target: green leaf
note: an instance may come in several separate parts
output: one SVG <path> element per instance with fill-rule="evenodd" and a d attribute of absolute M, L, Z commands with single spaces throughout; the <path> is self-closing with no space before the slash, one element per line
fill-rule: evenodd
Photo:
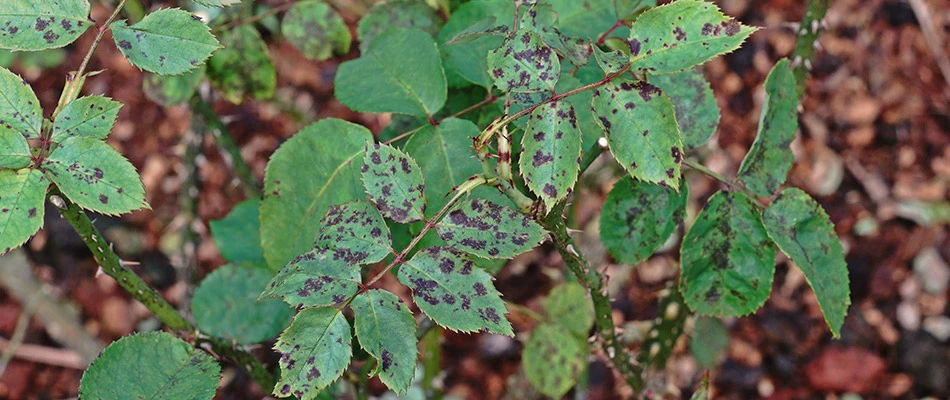
<path fill-rule="evenodd" d="M 797 265 L 814 291 L 826 320 L 834 336 L 838 337 L 849 305 L 851 304 L 848 271 L 840 241 L 835 233 L 833 223 L 819 204 L 804 192 L 796 188 L 789 188 L 781 192 L 765 211 L 763 218 L 768 234 L 785 254 Z"/>
<path fill-rule="evenodd" d="M 218 8 L 232 6 L 230 5 L 240 4 L 243 0 L 193 0 L 198 4 L 209 7 L 214 7 Z"/>
<path fill-rule="evenodd" d="M 393 28 L 419 29 L 434 37 L 441 30 L 443 23 L 436 10 L 421 0 L 389 0 L 375 4 L 360 20 L 357 29 L 361 52 L 366 52 L 374 39 L 388 29 Z"/>
<path fill-rule="evenodd" d="M 351 45 L 352 37 L 346 24 L 343 20 L 335 11 L 322 1 L 303 1 L 293 5 L 284 17 L 281 26 L 281 32 L 293 46 L 307 58 L 315 60 L 326 60 L 334 54 L 342 55 L 347 53 Z"/>
<path fill-rule="evenodd" d="M 556 27 L 557 15 L 552 6 L 546 3 L 538 3 L 533 5 L 521 14 L 519 27 L 534 31 L 539 34 L 543 42 L 549 45 L 560 55 L 576 66 L 586 65 L 593 50 L 588 41 L 581 38 L 572 38 L 565 35 Z"/>
<path fill-rule="evenodd" d="M 625 264 L 635 265 L 649 258 L 658 248 L 664 244 L 675 230 L 683 221 L 688 194 L 685 182 L 679 193 L 669 188 L 638 181 L 626 176 L 616 183 L 608 195 L 602 209 L 600 220 L 600 236 L 603 243 L 614 259 Z"/>
<path fill-rule="evenodd" d="M 498 291 L 494 287 L 492 283 L 493 278 L 487 273 L 474 265 L 473 260 L 465 256 L 462 252 L 450 247 L 430 247 L 421 250 L 411 259 L 401 266 L 398 273 L 398 280 L 412 290 L 414 300 L 422 311 L 440 325 L 455 331 L 470 332 L 484 330 L 513 337 L 513 332 L 509 322 L 504 316 L 507 311 Z"/>
<path fill-rule="evenodd" d="M 604 133 L 602 128 L 596 121 L 591 105 L 593 91 L 588 90 L 570 96 L 564 99 L 573 105 L 577 119 L 577 124 L 581 132 L 582 142 L 582 153 L 585 154 L 593 150 L 597 145 L 598 140 Z M 559 80 L 556 90 L 559 94 L 583 86 L 583 83 L 575 77 L 568 75 L 564 75 Z"/>
<path fill-rule="evenodd" d="M 220 377 L 220 367 L 210 355 L 169 333 L 163 332 L 147 332 L 124 337 L 109 345 L 83 374 L 79 389 L 79 397 L 86 399 L 135 399 L 176 400 L 187 399 L 192 400 L 213 399 Z"/>
<path fill-rule="evenodd" d="M 578 338 L 585 339 L 594 323 L 595 314 L 592 301 L 586 289 L 578 283 L 571 282 L 562 284 L 552 289 L 545 300 L 544 305 L 549 321 L 562 327 Z"/>
<path fill-rule="evenodd" d="M 68 198 L 83 208 L 110 215 L 115 215 L 149 207 L 145 200 L 145 191 L 139 176 L 133 165 L 113 148 L 101 140 L 85 137 L 72 137 L 64 140 L 59 147 L 52 151 L 43 164 L 49 179 L 55 183 Z"/>
<path fill-rule="evenodd" d="M 147 15 L 139 22 L 130 27 L 123 21 L 117 21 L 111 27 L 114 41 L 124 56 L 136 67 L 152 72 L 164 75 L 177 75 L 191 70 L 203 64 L 220 45 L 206 24 L 199 18 L 186 11 L 178 9 L 162 9 Z"/>
<path fill-rule="evenodd" d="M 26 167 L 30 165 L 32 155 L 29 144 L 23 136 L 17 132 L 0 127 L 0 168 L 16 169 Z"/>
<path fill-rule="evenodd" d="M 632 26 L 628 40 L 633 71 L 639 73 L 649 72 L 655 74 L 678 72 L 704 62 L 717 55 L 730 52 L 738 48 L 747 37 L 757 29 L 743 25 L 733 18 L 725 17 L 713 3 L 700 0 L 679 0 L 668 4 L 650 9 L 639 16 Z"/>
<path fill-rule="evenodd" d="M 565 101 L 557 101 L 537 108 L 530 114 L 522 143 L 521 157 L 519 163 L 521 172 L 529 189 L 544 201 L 547 210 L 551 210 L 557 202 L 566 197 L 572 190 L 578 176 L 581 152 L 581 135 L 577 125 L 577 118 L 573 106 Z"/>
<path fill-rule="evenodd" d="M 267 296 L 271 297 L 280 296 L 286 302 L 295 308 L 336 306 L 342 304 L 359 290 L 361 282 L 361 277 L 359 265 L 348 262 L 344 258 L 335 256 L 333 252 L 327 249 L 318 248 L 299 256 L 278 272 L 261 294 L 261 298 Z"/>
<path fill-rule="evenodd" d="M 579 377 L 586 370 L 587 344 L 583 339 L 572 336 L 571 332 L 565 327 L 545 323 L 538 326 L 533 330 L 525 346 L 523 356 L 523 367 L 528 381 L 544 395 L 554 398 L 561 398 L 576 384 Z"/>
<path fill-rule="evenodd" d="M 699 387 L 693 394 L 690 398 L 690 400 L 708 400 L 709 398 L 708 390 L 709 386 L 709 375 L 707 371 L 704 375 Z"/>
<path fill-rule="evenodd" d="M 612 2 L 607 0 L 548 0 L 558 15 L 560 30 L 566 35 L 594 40 L 602 33 L 609 29 L 617 20 Z"/>
<path fill-rule="evenodd" d="M 543 42 L 536 32 L 524 29 L 520 29 L 508 35 L 502 46 L 488 53 L 488 66 L 495 84 L 501 91 L 524 93 L 547 91 L 553 91 L 557 83 L 560 72 L 560 63 L 552 48 Z"/>
<path fill-rule="evenodd" d="M 88 96 L 79 98 L 67 104 L 57 116 L 53 128 L 51 140 L 55 142 L 60 142 L 70 137 L 85 137 L 99 139 L 106 139 L 116 121 L 122 104 L 103 96 Z"/>
<path fill-rule="evenodd" d="M 620 71 L 630 63 L 628 56 L 619 50 L 609 51 L 604 51 L 599 48 L 599 46 L 593 46 L 595 59 L 600 67 L 604 72 L 607 75 L 616 73 Z"/>
<path fill-rule="evenodd" d="M 752 192 L 761 197 L 771 196 L 785 182 L 788 172 L 791 168 L 794 157 L 790 147 L 798 127 L 797 110 L 799 100 L 795 87 L 796 83 L 787 59 L 782 59 L 772 70 L 765 81 L 766 99 L 763 108 L 755 141 L 740 166 L 737 176 Z"/>
<path fill-rule="evenodd" d="M 619 18 L 625 19 L 634 14 L 638 11 L 647 8 L 656 7 L 657 3 L 656 0 L 614 0 L 615 15 Z"/>
<path fill-rule="evenodd" d="M 437 229 L 439 236 L 449 244 L 468 253 L 487 258 L 504 258 L 509 259 L 532 249 L 540 243 L 544 234 L 543 228 L 530 218 L 507 206 L 501 206 L 482 199 L 472 199 L 460 202 L 445 218 L 438 222 Z"/>
<path fill-rule="evenodd" d="M 3 26 L 0 30 L 0 48 L 18 51 L 35 51 L 63 47 L 73 42 L 92 25 L 89 18 L 90 8 L 88 0 L 50 0 L 44 1 L 0 0 L 0 21 L 4 21 Z"/>
<path fill-rule="evenodd" d="M 232 263 L 249 263 L 257 265 L 267 265 L 261 246 L 259 200 L 253 199 L 238 203 L 224 219 L 210 221 L 209 223 L 214 241 L 224 259 Z"/>
<path fill-rule="evenodd" d="M 659 370 L 664 370 L 676 344 L 683 332 L 685 321 L 690 314 L 680 292 L 670 287 L 667 294 L 660 302 L 657 317 L 641 347 L 637 362 L 644 367 L 652 367 Z"/>
<path fill-rule="evenodd" d="M 0 68 L 0 134 L 11 131 L 17 132 L 27 139 L 39 138 L 43 119 L 43 114 L 38 99 L 29 85 L 24 79 L 4 68 Z"/>
<path fill-rule="evenodd" d="M 371 374 L 377 374 L 385 385 L 397 393 L 405 392 L 410 386 L 414 375 L 418 350 L 415 333 L 418 325 L 408 307 L 400 298 L 390 292 L 378 289 L 373 289 L 357 296 L 351 303 L 355 315 L 354 326 L 360 345 L 378 361 L 376 369 Z"/>
<path fill-rule="evenodd" d="M 659 75 L 649 77 L 650 82 L 659 88 L 671 98 L 675 109 L 676 118 L 681 132 L 683 143 L 687 151 L 696 149 L 704 145 L 715 132 L 720 121 L 720 112 L 717 102 L 711 89 L 703 74 L 701 67 L 694 67 L 678 73 Z"/>
<path fill-rule="evenodd" d="M 690 350 L 702 370 L 714 367 L 717 363 L 720 357 L 729 346 L 729 331 L 720 319 L 712 317 L 700 317 L 695 320 L 693 331 L 689 344 Z"/>
<path fill-rule="evenodd" d="M 246 94 L 262 100 L 271 98 L 274 94 L 277 80 L 275 67 L 268 56 L 267 46 L 253 26 L 249 25 L 242 25 L 232 29 L 221 32 L 219 37 L 224 48 L 216 52 L 208 62 L 207 75 L 217 89 L 221 91 L 224 98 L 233 103 L 241 103 Z"/>
<path fill-rule="evenodd" d="M 466 80 L 482 87 L 490 89 L 495 84 L 489 73 L 487 58 L 488 52 L 501 46 L 503 42 L 502 38 L 489 35 L 482 35 L 469 41 L 458 43 L 447 43 L 456 36 L 486 18 L 494 17 L 496 22 L 490 29 L 502 27 L 507 29 L 514 14 L 514 2 L 507 0 L 475 0 L 464 4 L 454 12 L 438 36 L 438 41 L 442 44 L 446 59 L 446 69 L 456 73 Z"/>
<path fill-rule="evenodd" d="M 147 98 L 165 107 L 172 107 L 182 104 L 190 99 L 195 92 L 205 76 L 205 69 L 198 68 L 180 75 L 166 76 L 156 74 L 146 73 L 143 82 L 143 91 Z"/>
<path fill-rule="evenodd" d="M 319 223 L 331 205 L 340 204 L 366 197 L 360 178 L 360 173 L 365 143 L 373 138 L 371 132 L 362 126 L 336 119 L 324 119 L 304 128 L 280 147 L 271 158 L 266 168 L 264 197 L 261 208 L 261 235 L 265 258 L 273 271 L 278 270 L 294 257 L 311 249 L 320 229 Z"/>
<path fill-rule="evenodd" d="M 45 195 L 49 182 L 40 170 L 30 169 L 24 169 L 17 171 L 4 169 L 0 171 L 0 254 L 4 254 L 21 245 L 37 232 L 43 223 Z"/>
<path fill-rule="evenodd" d="M 775 247 L 762 224 L 759 213 L 750 199 L 741 193 L 719 191 L 711 197 L 682 241 L 681 250 L 681 266 L 682 270 L 680 289 L 689 307 L 701 315 L 740 316 L 753 312 L 765 302 L 770 292 L 775 266 Z"/>
<path fill-rule="evenodd" d="M 390 231 L 379 211 L 366 200 L 360 200 L 338 205 L 331 206 L 319 225 L 323 227 L 313 247 L 325 248 L 333 251 L 334 258 L 340 258 L 353 265 L 374 263 L 380 261 L 393 252 L 392 247 L 392 239 Z"/>
<path fill-rule="evenodd" d="M 389 145 L 367 142 L 362 170 L 362 180 L 370 199 L 384 216 L 396 222 L 407 223 L 422 220 L 426 209 L 426 199 L 424 195 L 424 184 L 421 170 L 415 161 L 403 152 Z"/>
<path fill-rule="evenodd" d="M 671 100 L 656 87 L 641 81 L 633 83 L 620 80 L 615 80 L 600 88 L 595 90 L 592 101 L 592 108 L 601 126 L 606 133 L 611 152 L 617 160 L 633 177 L 647 182 L 670 186 L 678 190 L 682 152 L 682 145 Z"/>
<path fill-rule="evenodd" d="M 320 392 L 343 374 L 349 364 L 352 354 L 351 342 L 352 338 L 350 326 L 345 317 L 339 310 L 332 308 L 313 308 L 300 311 L 292 323 L 281 336 L 273 348 L 281 354 L 279 365 L 281 370 L 280 379 L 274 389 L 273 394 L 279 397 L 295 396 L 301 400 L 308 400 L 316 398 Z"/>
<path fill-rule="evenodd" d="M 241 267 L 233 265 L 224 265 L 205 277 L 197 289 L 192 300 L 192 309 L 197 327 L 205 333 L 215 336 L 229 338 L 241 344 L 249 344 L 258 343 L 276 336 L 287 326 L 293 313 L 293 309 L 277 299 L 267 299 L 257 300 L 259 295 L 266 287 L 271 275 L 267 270 Z"/>

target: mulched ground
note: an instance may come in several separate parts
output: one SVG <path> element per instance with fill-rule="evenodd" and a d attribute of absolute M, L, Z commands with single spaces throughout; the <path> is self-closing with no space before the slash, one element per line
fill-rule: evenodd
<path fill-rule="evenodd" d="M 828 398 L 833 393 L 855 392 L 866 398 L 950 397 L 950 310 L 947 306 L 950 250 L 946 220 L 950 203 L 950 91 L 907 0 L 836 0 L 828 14 L 826 31 L 803 108 L 801 134 L 793 145 L 797 160 L 788 182 L 808 191 L 827 209 L 847 250 L 853 303 L 839 341 L 831 338 L 814 297 L 799 271 L 780 256 L 771 300 L 753 316 L 725 321 L 731 334 L 727 350 L 711 373 L 716 398 Z M 152 209 L 117 219 L 99 217 L 98 222 L 125 258 L 142 263 L 136 269 L 173 301 L 183 298 L 188 288 L 176 279 L 172 253 L 163 252 L 179 235 L 179 189 L 183 176 L 180 140 L 188 129 L 190 112 L 184 107 L 165 109 L 142 97 L 141 76 L 109 43 L 98 51 L 91 68 L 106 70 L 88 81 L 85 94 L 106 94 L 125 104 L 109 142 L 132 161 L 141 173 Z M 732 176 L 753 140 L 764 96 L 761 85 L 774 62 L 790 53 L 795 39 L 787 24 L 802 17 L 803 1 L 720 0 L 725 13 L 737 16 L 745 23 L 764 27 L 739 51 L 706 63 L 706 70 L 724 114 L 713 145 L 723 150 L 705 159 L 710 168 Z M 262 179 L 268 156 L 285 140 L 314 118 L 334 117 L 357 121 L 378 132 L 388 121 L 383 117 L 353 113 L 332 99 L 332 82 L 338 60 L 324 63 L 306 61 L 286 43 L 275 42 L 270 49 L 278 67 L 279 88 L 276 102 L 216 103 L 258 179 Z M 155 324 L 146 311 L 118 289 L 109 278 L 95 278 L 96 265 L 66 224 L 49 210 L 46 227 L 27 246 L 36 278 L 80 308 L 83 328 L 104 343 Z M 636 268 L 612 264 L 595 240 L 597 215 L 613 179 L 591 170 L 583 197 L 575 207 L 582 251 L 610 273 L 618 325 L 632 329 L 655 316 L 657 294 L 676 274 L 675 253 L 662 253 Z M 530 398 L 534 395 L 519 368 L 520 342 L 495 336 L 446 334 L 443 348 L 446 392 L 468 399 Z M 243 197 L 213 143 L 207 142 L 200 160 L 198 277 L 224 263 L 208 234 L 207 221 L 224 217 Z M 18 360 L 12 361 L 0 379 L 0 399 L 56 399 L 75 397 L 82 371 L 49 363 Z M 510 262 L 495 282 L 507 299 L 539 310 L 539 300 L 564 273 L 558 256 L 548 245 Z M 654 392 L 669 399 L 691 394 L 702 372 L 682 339 L 666 371 L 654 374 Z M 86 35 L 69 48 L 64 67 L 46 71 L 15 69 L 32 84 L 46 110 L 54 108 L 68 67 L 77 66 L 93 35 Z M 613 375 L 597 354 L 593 355 L 588 399 L 619 398 Z M 0 290 L 0 335 L 10 339 L 26 302 Z M 240 372 L 228 371 L 219 398 L 259 398 L 263 395 Z M 720 185 L 702 177 L 690 175 L 691 216 Z M 926 1 L 935 27 L 944 38 L 950 35 L 950 0 Z M 25 343 L 54 351 L 59 346 L 36 317 L 27 328 Z M 518 313 L 512 315 L 517 330 L 527 331 L 533 322 Z M 107 10 L 97 5 L 92 18 L 104 21 Z M 943 208 L 943 223 L 932 217 Z M 943 51 L 950 51 L 950 42 L 942 40 Z"/>

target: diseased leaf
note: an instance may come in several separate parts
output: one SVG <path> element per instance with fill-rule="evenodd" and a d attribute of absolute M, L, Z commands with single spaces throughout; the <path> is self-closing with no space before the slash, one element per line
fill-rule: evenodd
<path fill-rule="evenodd" d="M 560 72 L 560 63 L 552 48 L 543 42 L 536 32 L 524 29 L 520 29 L 508 35 L 502 46 L 488 53 L 488 67 L 495 84 L 502 92 L 511 92 L 526 93 L 544 91 L 553 91 L 557 83 Z"/>
<path fill-rule="evenodd" d="M 592 109 L 606 135 L 611 152 L 620 164 L 635 178 L 651 183 L 666 185 L 678 190 L 680 175 L 680 166 L 683 156 L 681 139 L 670 99 L 657 88 L 645 82 L 640 81 L 633 83 L 617 79 L 594 91 L 592 102 Z"/>
<path fill-rule="evenodd" d="M 717 364 L 720 357 L 729 346 L 729 330 L 719 318 L 709 317 L 700 317 L 695 320 L 693 331 L 689 344 L 690 351 L 702 370 L 714 367 Z"/>
<path fill-rule="evenodd" d="M 482 199 L 471 199 L 459 203 L 448 215 L 437 224 L 437 230 L 440 237 L 450 245 L 468 253 L 485 258 L 510 258 L 530 250 L 539 244 L 544 234 L 543 228 L 530 218 L 507 206 L 501 206 Z"/>
<path fill-rule="evenodd" d="M 332 308 L 311 308 L 299 312 L 292 323 L 281 335 L 273 348 L 281 354 L 279 363 L 281 371 L 280 378 L 274 389 L 273 394 L 279 397 L 295 396 L 301 400 L 309 400 L 317 398 L 321 391 L 332 383 L 344 373 L 352 356 L 351 342 L 352 338 L 350 326 L 345 317 L 339 310 Z"/>
<path fill-rule="evenodd" d="M 261 246 L 259 200 L 251 199 L 242 202 L 235 206 L 224 219 L 210 221 L 209 223 L 214 241 L 224 259 L 232 263 L 250 263 L 256 265 L 267 265 Z"/>
<path fill-rule="evenodd" d="M 489 73 L 487 57 L 489 52 L 498 48 L 503 44 L 503 38 L 490 35 L 480 35 L 470 40 L 456 43 L 447 43 L 452 39 L 477 23 L 490 17 L 494 18 L 495 23 L 491 26 L 479 25 L 478 30 L 509 29 L 514 11 L 514 2 L 507 0 L 474 0 L 461 5 L 452 15 L 438 35 L 438 42 L 442 44 L 445 57 L 446 70 L 454 72 L 466 80 L 482 87 L 489 89 L 493 86 L 494 81 Z"/>
<path fill-rule="evenodd" d="M 18 171 L 3 169 L 0 173 L 0 256 L 21 245 L 37 232 L 43 223 L 45 195 L 49 182 L 41 171 L 33 169 L 22 169 Z"/>
<path fill-rule="evenodd" d="M 421 0 L 389 0 L 375 4 L 360 20 L 357 29 L 361 52 L 366 52 L 371 42 L 378 36 L 388 29 L 393 28 L 413 28 L 421 30 L 434 37 L 441 30 L 443 23 L 436 10 Z"/>
<path fill-rule="evenodd" d="M 299 256 L 278 272 L 260 295 L 261 298 L 268 296 L 272 297 L 281 296 L 285 302 L 297 308 L 336 306 L 342 304 L 359 290 L 361 282 L 360 265 L 352 263 L 341 257 L 335 256 L 331 250 L 318 248 Z"/>
<path fill-rule="evenodd" d="M 54 122 L 51 140 L 58 143 L 69 137 L 84 137 L 100 139 L 106 139 L 116 121 L 122 104 L 103 96 L 88 96 L 79 98 L 67 104 L 57 116 Z"/>
<path fill-rule="evenodd" d="M 28 139 L 39 138 L 43 119 L 43 114 L 38 100 L 32 89 L 24 79 L 4 68 L 0 68 L 0 134 L 6 135 L 10 131 L 16 132 Z"/>
<path fill-rule="evenodd" d="M 384 216 L 396 222 L 406 223 L 423 220 L 426 207 L 426 199 L 424 195 L 424 184 L 421 170 L 415 161 L 403 152 L 389 145 L 367 142 L 362 169 L 362 180 L 370 199 Z"/>
<path fill-rule="evenodd" d="M 322 1 L 303 1 L 293 5 L 285 15 L 281 24 L 281 32 L 293 46 L 307 58 L 315 60 L 326 60 L 334 54 L 342 55 L 347 53 L 351 45 L 352 37 L 344 21 L 335 11 Z"/>
<path fill-rule="evenodd" d="M 114 41 L 124 56 L 136 67 L 152 72 L 164 75 L 177 75 L 201 66 L 220 45 L 206 24 L 199 18 L 186 11 L 178 9 L 162 9 L 149 14 L 139 22 L 130 27 L 123 21 L 117 21 L 111 25 Z"/>
<path fill-rule="evenodd" d="M 224 265 L 205 277 L 195 292 L 192 301 L 192 309 L 197 327 L 203 332 L 214 336 L 228 338 L 240 344 L 250 344 L 257 343 L 276 337 L 290 321 L 293 310 L 281 301 L 269 298 L 258 301 L 258 297 L 265 288 L 271 277 L 270 273 L 264 269 L 249 268 L 232 265 Z"/>
<path fill-rule="evenodd" d="M 335 78 L 336 97 L 346 106 L 356 111 L 378 113 L 392 112 L 424 117 L 434 115 L 445 103 L 447 96 L 447 86 L 438 49 L 431 36 L 417 29 L 390 29 L 375 38 L 365 53 L 360 58 L 342 63 Z"/>
<path fill-rule="evenodd" d="M 650 9 L 639 16 L 631 27 L 628 40 L 633 71 L 639 73 L 648 72 L 655 74 L 678 72 L 704 62 L 717 55 L 730 52 L 738 48 L 747 37 L 757 29 L 740 24 L 737 20 L 723 15 L 713 3 L 700 0 L 679 0 L 668 4 Z"/>
<path fill-rule="evenodd" d="M 675 230 L 683 221 L 688 194 L 685 182 L 678 193 L 669 188 L 638 181 L 626 176 L 614 185 L 603 206 L 600 219 L 600 236 L 603 243 L 614 259 L 621 263 L 635 265 L 649 258 L 658 248 L 664 244 Z"/>
<path fill-rule="evenodd" d="M 638 358 L 640 365 L 661 370 L 665 368 L 676 344 L 683 332 L 686 320 L 690 313 L 680 292 L 671 287 L 668 294 L 660 301 L 657 317 L 642 345 Z"/>
<path fill-rule="evenodd" d="M 325 248 L 331 250 L 335 258 L 343 259 L 352 264 L 365 264 L 374 263 L 382 260 L 392 252 L 392 237 L 389 229 L 379 211 L 366 200 L 359 200 L 343 204 L 331 206 L 326 215 L 320 222 L 321 230 L 319 236 L 314 244 L 315 248 Z"/>
<path fill-rule="evenodd" d="M 146 73 L 143 82 L 143 91 L 147 98 L 165 107 L 172 107 L 182 104 L 190 99 L 195 92 L 205 76 L 205 69 L 198 68 L 180 75 L 166 76 L 156 74 Z"/>
<path fill-rule="evenodd" d="M 263 100 L 273 96 L 276 86 L 276 69 L 268 56 L 267 45 L 261 38 L 257 30 L 251 25 L 242 25 L 219 33 L 220 42 L 225 47 L 217 52 L 208 60 L 207 76 L 225 99 L 233 103 L 241 103 L 246 95 Z"/>
<path fill-rule="evenodd" d="M 681 247 L 681 272 L 680 289 L 689 307 L 700 315 L 742 316 L 753 312 L 764 303 L 770 292 L 775 266 L 775 247 L 763 226 L 758 212 L 750 199 L 741 193 L 719 191 L 711 197 L 684 238 Z"/>
<path fill-rule="evenodd" d="M 570 193 L 577 179 L 580 165 L 581 147 L 581 135 L 577 125 L 577 119 L 573 106 L 565 101 L 556 101 L 539 107 L 530 114 L 525 133 L 522 140 L 522 149 L 519 163 L 521 172 L 529 189 L 542 199 L 547 210 L 551 210 L 555 204 Z"/>
<path fill-rule="evenodd" d="M 456 331 L 471 332 L 484 330 L 489 332 L 513 336 L 511 325 L 504 315 L 507 311 L 498 291 L 494 287 L 492 283 L 493 278 L 487 273 L 474 265 L 473 260 L 467 257 L 461 252 L 450 247 L 431 247 L 420 250 L 412 259 L 405 262 L 399 269 L 398 278 L 401 283 L 412 289 L 414 300 L 422 311 L 440 325 Z"/>
<path fill-rule="evenodd" d="M 79 396 L 84 399 L 144 399 L 167 400 L 209 400 L 214 397 L 220 377 L 220 366 L 210 355 L 169 333 L 163 332 L 147 332 L 124 337 L 109 345 L 83 374 L 79 389 Z"/>
<path fill-rule="evenodd" d="M 562 327 L 578 338 L 585 339 L 594 323 L 594 310 L 592 301 L 586 289 L 578 283 L 564 283 L 552 289 L 545 300 L 544 305 L 549 321 Z"/>
<path fill-rule="evenodd" d="M 764 212 L 763 219 L 768 234 L 778 246 L 799 268 L 814 291 L 825 318 L 834 336 L 838 337 L 851 301 L 850 296 L 848 271 L 840 241 L 835 233 L 833 223 L 819 204 L 804 192 L 796 188 L 789 188 L 782 191 Z"/>
<path fill-rule="evenodd" d="M 609 51 L 604 51 L 599 48 L 599 46 L 593 46 L 594 50 L 593 53 L 598 64 L 603 71 L 607 75 L 616 73 L 620 71 L 630 63 L 628 56 L 619 50 Z"/>
<path fill-rule="evenodd" d="M 92 25 L 89 18 L 90 6 L 88 0 L 53 0 L 35 1 L 13 0 L 0 0 L 0 21 L 4 21 L 0 27 L 0 48 L 16 51 L 35 51 L 63 47 L 73 42 Z"/>
<path fill-rule="evenodd" d="M 717 102 L 711 89 L 703 74 L 701 67 L 694 67 L 678 73 L 659 75 L 649 77 L 650 82 L 659 88 L 671 98 L 682 137 L 683 144 L 687 151 L 693 150 L 704 145 L 715 132 L 720 121 L 720 112 Z"/>
<path fill-rule="evenodd" d="M 0 168 L 19 169 L 31 165 L 32 156 L 29 144 L 25 138 L 17 132 L 0 127 Z"/>
<path fill-rule="evenodd" d="M 536 3 L 526 10 L 522 11 L 520 17 L 519 27 L 534 31 L 539 34 L 543 42 L 550 46 L 561 56 L 569 60 L 573 65 L 580 66 L 586 65 L 593 50 L 588 41 L 581 38 L 572 38 L 565 35 L 556 27 L 557 15 L 552 6 L 546 3 Z"/>
<path fill-rule="evenodd" d="M 360 171 L 366 142 L 372 139 L 372 134 L 365 127 L 336 119 L 323 119 L 303 129 L 277 149 L 266 168 L 264 197 L 261 207 L 261 235 L 264 254 L 272 271 L 277 271 L 296 256 L 310 250 L 321 228 L 319 223 L 331 205 L 340 204 L 366 197 L 360 181 Z"/>
<path fill-rule="evenodd" d="M 55 183 L 68 198 L 83 208 L 105 214 L 114 215 L 125 213 L 149 207 L 145 200 L 145 191 L 139 176 L 132 164 L 108 144 L 98 139 L 86 137 L 71 137 L 62 141 L 61 145 L 51 152 L 43 164 L 48 178 Z"/>
<path fill-rule="evenodd" d="M 414 375 L 418 350 L 415 335 L 417 324 L 407 305 L 398 297 L 390 292 L 378 289 L 373 289 L 359 295 L 351 302 L 355 317 L 354 326 L 361 347 L 378 361 L 376 369 L 370 374 L 379 374 L 380 380 L 392 390 L 398 393 L 404 392 L 409 388 Z"/>
<path fill-rule="evenodd" d="M 523 367 L 528 381 L 543 394 L 555 398 L 561 398 L 576 384 L 579 377 L 586 370 L 587 346 L 585 339 L 572 336 L 570 331 L 566 327 L 544 323 L 534 328 L 524 348 L 523 361 Z"/>
<path fill-rule="evenodd" d="M 791 168 L 794 156 L 789 146 L 794 139 L 798 124 L 797 116 L 798 98 L 795 87 L 796 83 L 787 59 L 782 59 L 772 70 L 765 81 L 766 99 L 763 108 L 755 141 L 740 166 L 737 176 L 749 190 L 761 197 L 771 196 L 785 182 L 788 172 Z"/>

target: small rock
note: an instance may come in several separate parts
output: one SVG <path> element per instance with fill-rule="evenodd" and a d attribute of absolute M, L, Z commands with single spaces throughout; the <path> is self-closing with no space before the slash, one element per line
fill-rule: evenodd
<path fill-rule="evenodd" d="M 904 301 L 899 304 L 896 311 L 898 323 L 905 329 L 913 331 L 919 329 L 921 317 L 920 311 L 915 303 L 907 301 Z"/>
<path fill-rule="evenodd" d="M 921 283 L 925 292 L 935 295 L 941 295 L 946 292 L 950 283 L 950 266 L 941 257 L 937 250 L 933 246 L 920 251 L 913 261 L 913 266 L 914 272 L 918 279 Z"/>
<path fill-rule="evenodd" d="M 886 365 L 883 359 L 870 351 L 856 347 L 843 347 L 829 346 L 824 349 L 819 356 L 811 361 L 806 367 L 806 375 L 811 386 L 822 391 L 865 393 L 875 388 L 879 377 L 884 372 Z"/>

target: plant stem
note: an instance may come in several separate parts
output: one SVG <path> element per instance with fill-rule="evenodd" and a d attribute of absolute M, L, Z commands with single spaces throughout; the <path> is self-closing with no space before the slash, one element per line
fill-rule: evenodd
<path fill-rule="evenodd" d="M 728 179 L 722 175 L 713 171 L 700 163 L 684 157 L 683 165 L 702 173 L 726 185 L 730 190 L 743 193 L 762 209 L 768 208 L 767 206 L 758 200 L 758 196 L 753 193 L 747 188 Z"/>
<path fill-rule="evenodd" d="M 450 115 L 444 118 L 439 119 L 435 121 L 438 124 L 447 119 L 458 117 L 481 108 L 496 101 L 498 99 L 489 92 L 488 96 L 482 101 Z M 401 134 L 391 139 L 384 142 L 384 144 L 391 144 L 411 136 L 426 127 L 432 124 L 426 124 Z"/>
<path fill-rule="evenodd" d="M 618 19 L 613 26 L 612 26 L 598 37 L 595 42 L 595 45 L 598 46 L 602 45 L 608 36 L 615 30 L 620 27 L 624 25 L 623 20 Z"/>
<path fill-rule="evenodd" d="M 830 5 L 830 0 L 810 0 L 806 8 L 806 11 L 803 19 L 797 30 L 797 35 L 796 46 L 793 52 L 793 72 L 796 79 L 796 90 L 800 98 L 805 93 L 808 78 L 817 50 L 817 46 L 821 31 L 823 27 L 823 20 Z"/>
<path fill-rule="evenodd" d="M 288 2 L 281 4 L 261 13 L 244 18 L 240 18 L 218 26 L 212 29 L 212 33 L 219 33 L 222 31 L 234 28 L 243 25 L 256 22 L 263 19 L 286 10 L 293 6 L 297 2 L 293 1 L 288 1 Z"/>
<path fill-rule="evenodd" d="M 227 128 L 218 115 L 202 97 L 200 93 L 193 96 L 191 102 L 191 107 L 204 122 L 205 127 L 212 135 L 226 161 L 233 169 L 241 184 L 242 189 L 247 199 L 256 199 L 261 197 L 261 189 L 250 167 L 244 159 L 239 148 L 232 138 Z M 193 160 L 183 160 L 187 163 Z"/>
<path fill-rule="evenodd" d="M 265 393 L 272 393 L 276 382 L 275 376 L 268 372 L 264 366 L 258 359 L 248 352 L 237 347 L 232 343 L 224 339 L 211 337 L 197 339 L 196 344 L 201 342 L 209 344 L 214 353 L 230 361 L 249 374 Z"/>

